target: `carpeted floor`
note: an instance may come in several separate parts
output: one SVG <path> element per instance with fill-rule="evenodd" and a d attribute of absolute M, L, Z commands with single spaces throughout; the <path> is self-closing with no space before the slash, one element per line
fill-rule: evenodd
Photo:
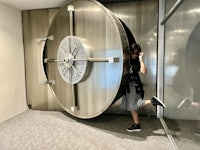
<path fill-rule="evenodd" d="M 118 115 L 104 114 L 92 119 L 86 120 L 78 119 L 71 116 L 67 114 L 62 112 L 50 111 L 43 111 L 29 110 L 21 114 L 0 124 L 0 149 L 3 150 L 170 150 L 171 146 L 169 141 L 164 131 L 160 122 L 158 118 L 152 117 L 141 117 L 142 132 L 137 132 L 129 133 L 125 130 L 131 123 L 131 117 L 128 115 Z"/>
<path fill-rule="evenodd" d="M 172 137 L 173 135 L 174 140 L 176 143 L 177 147 L 181 150 L 200 150 L 200 121 L 196 120 L 179 120 L 165 119 L 165 121 L 167 125 L 170 130 Z"/>

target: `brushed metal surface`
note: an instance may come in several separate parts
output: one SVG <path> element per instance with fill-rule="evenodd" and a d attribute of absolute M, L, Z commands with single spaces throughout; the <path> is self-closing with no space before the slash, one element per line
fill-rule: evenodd
<path fill-rule="evenodd" d="M 56 7 L 55 9 L 37 10 L 30 10 L 24 11 L 22 12 L 23 26 L 24 49 L 25 61 L 25 67 L 26 75 L 25 73 L 26 81 L 26 82 L 27 104 L 31 106 L 32 109 L 47 110 L 63 110 L 55 100 L 49 88 L 48 84 L 40 84 L 46 80 L 46 78 L 43 69 L 43 65 L 42 58 L 44 43 L 46 42 L 39 42 L 41 43 L 36 42 L 36 39 L 45 37 L 47 35 L 49 24 L 56 13 L 58 9 Z"/>
<path fill-rule="evenodd" d="M 69 13 L 67 10 L 67 5 L 73 5 L 75 10 L 74 13 L 74 32 L 76 36 L 83 40 L 86 44 L 90 52 L 91 58 L 102 58 L 115 57 L 119 58 L 119 61 L 115 63 L 99 62 L 92 62 L 90 67 L 89 74 L 85 80 L 76 84 L 76 96 L 78 109 L 74 113 L 71 109 L 74 103 L 73 100 L 73 86 L 65 82 L 61 77 L 58 71 L 56 63 L 47 63 L 45 68 L 47 76 L 49 80 L 55 80 L 56 84 L 51 86 L 53 92 L 64 109 L 70 114 L 80 118 L 91 118 L 97 116 L 105 111 L 109 107 L 116 95 L 118 91 L 120 85 L 123 72 L 123 51 L 127 51 L 128 45 L 128 41 L 123 27 L 118 19 L 106 8 L 101 4 L 96 1 L 90 0 L 75 0 L 69 2 L 59 10 L 52 23 L 49 29 L 48 36 L 53 35 L 55 40 L 51 41 L 47 41 L 45 45 L 44 54 L 45 57 L 51 59 L 55 59 L 57 54 L 58 47 L 63 38 L 70 35 L 70 30 L 69 26 L 70 22 Z"/>

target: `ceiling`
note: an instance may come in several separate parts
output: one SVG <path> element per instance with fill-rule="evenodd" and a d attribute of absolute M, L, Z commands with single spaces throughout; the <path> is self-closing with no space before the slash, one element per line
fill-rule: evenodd
<path fill-rule="evenodd" d="M 15 8 L 19 10 L 28 10 L 35 9 L 52 8 L 59 7 L 66 3 L 69 0 L 0 0 L 0 2 L 7 5 Z"/>
<path fill-rule="evenodd" d="M 51 8 L 60 7 L 62 6 L 70 0 L 0 0 L 0 3 L 2 3 L 15 8 L 19 10 L 27 10 L 38 9 Z M 135 1 L 133 0 L 97 0 L 100 2 L 105 3 L 118 2 L 131 1 Z"/>

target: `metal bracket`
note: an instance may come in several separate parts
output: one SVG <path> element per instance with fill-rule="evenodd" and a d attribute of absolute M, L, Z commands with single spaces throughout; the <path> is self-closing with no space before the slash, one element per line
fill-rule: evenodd
<path fill-rule="evenodd" d="M 71 106 L 71 110 L 72 112 L 76 112 L 78 109 L 78 107 L 76 106 Z"/>
<path fill-rule="evenodd" d="M 51 84 L 55 85 L 55 80 L 44 80 L 46 81 L 42 81 L 41 84 Z"/>
<path fill-rule="evenodd" d="M 115 57 L 110 57 L 109 59 L 108 57 L 108 62 L 111 63 L 119 62 L 119 58 Z"/>
<path fill-rule="evenodd" d="M 108 58 L 88 58 L 86 59 L 90 62 L 103 62 L 114 63 L 119 61 L 119 58 L 115 57 L 110 57 Z"/>
<path fill-rule="evenodd" d="M 57 60 L 55 59 L 44 58 L 44 63 L 53 62 L 57 62 Z"/>
<path fill-rule="evenodd" d="M 36 38 L 36 42 L 41 42 L 49 40 L 53 40 L 54 38 L 54 36 L 52 35 L 50 36 L 49 36 L 41 38 Z"/>
<path fill-rule="evenodd" d="M 74 6 L 72 5 L 68 5 L 67 9 L 68 7 L 68 11 L 74 11 Z"/>

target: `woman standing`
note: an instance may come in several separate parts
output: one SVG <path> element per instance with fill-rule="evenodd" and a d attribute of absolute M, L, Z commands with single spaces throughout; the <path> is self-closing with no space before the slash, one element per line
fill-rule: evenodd
<path fill-rule="evenodd" d="M 125 109 L 128 111 L 130 111 L 133 119 L 133 125 L 130 126 L 132 127 L 127 128 L 127 131 L 130 132 L 137 131 L 141 131 L 141 130 L 138 113 L 138 109 L 139 109 L 144 106 L 151 104 L 152 104 L 155 106 L 159 105 L 163 107 L 166 107 L 165 104 L 156 97 L 155 96 L 152 98 L 148 100 L 143 100 L 144 96 L 143 84 L 142 83 L 140 79 L 139 72 L 145 74 L 147 71 L 147 69 L 143 61 L 143 57 L 144 53 L 142 52 L 139 44 L 132 44 L 130 48 L 130 64 L 128 76 L 128 80 L 125 92 L 122 99 L 121 108 Z"/>

